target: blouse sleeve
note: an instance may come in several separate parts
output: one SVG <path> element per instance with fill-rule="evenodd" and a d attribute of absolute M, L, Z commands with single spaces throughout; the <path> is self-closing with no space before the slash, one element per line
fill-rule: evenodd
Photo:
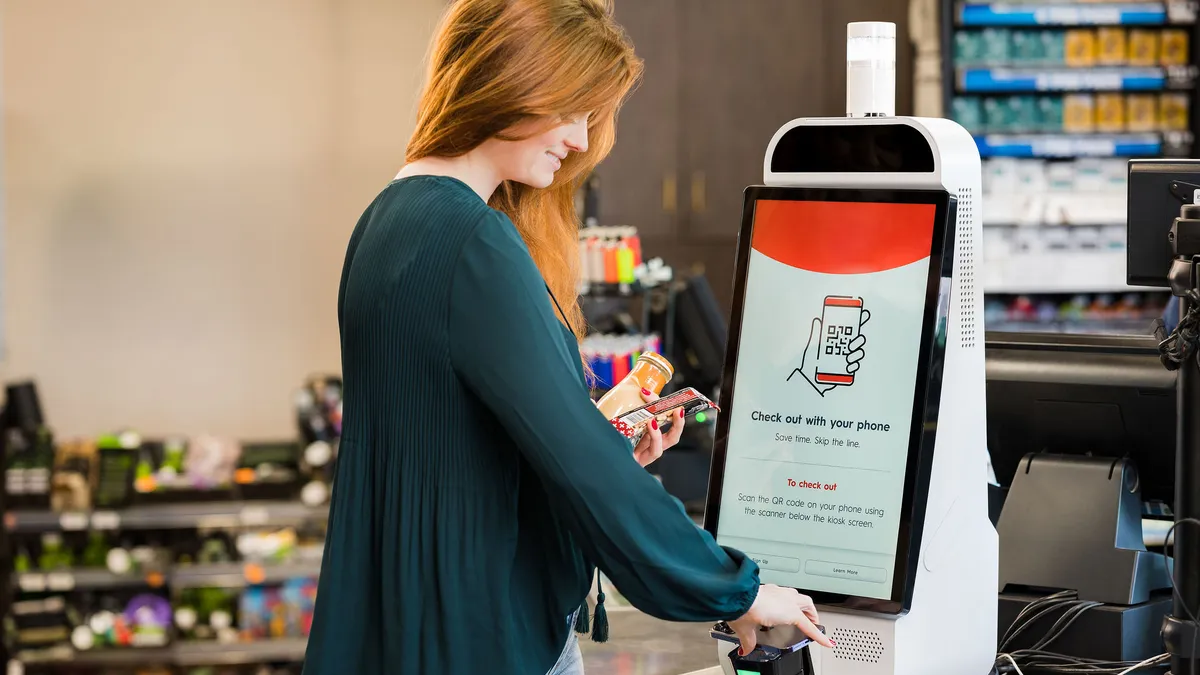
<path fill-rule="evenodd" d="M 747 611 L 758 593 L 758 566 L 739 551 L 719 547 L 708 533 L 694 524 L 679 503 L 633 457 L 629 443 L 597 410 L 579 381 L 575 362 L 580 357 L 562 331 L 542 279 L 514 225 L 497 212 L 484 219 L 464 247 L 454 273 L 450 307 L 451 359 L 460 378 L 497 416 L 544 484 L 557 511 L 563 516 L 588 556 L 636 608 L 664 620 L 709 621 L 735 619 Z"/>

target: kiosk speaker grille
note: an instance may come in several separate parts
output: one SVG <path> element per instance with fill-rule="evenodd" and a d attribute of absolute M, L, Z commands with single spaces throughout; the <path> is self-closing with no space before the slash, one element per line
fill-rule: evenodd
<path fill-rule="evenodd" d="M 882 638 L 878 632 L 838 628 L 833 631 L 831 638 L 836 644 L 832 652 L 835 658 L 843 660 L 874 664 L 880 661 L 884 653 L 884 646 Z"/>
<path fill-rule="evenodd" d="M 974 233 L 970 226 L 973 215 L 973 188 L 961 188 L 957 190 L 956 255 L 958 289 L 956 293 L 960 319 L 961 345 L 965 348 L 976 348 L 979 327 L 973 306 L 976 280 L 975 275 L 975 263 L 976 257 Z"/>

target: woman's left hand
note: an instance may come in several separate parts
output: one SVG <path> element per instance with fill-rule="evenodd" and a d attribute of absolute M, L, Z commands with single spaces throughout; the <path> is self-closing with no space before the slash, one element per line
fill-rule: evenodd
<path fill-rule="evenodd" d="M 664 451 L 678 443 L 683 432 L 685 420 L 682 409 L 677 409 L 673 414 L 670 430 L 665 435 L 661 430 L 657 418 L 651 420 L 645 432 L 634 450 L 634 457 L 641 466 L 645 467 L 661 457 Z M 641 394 L 646 402 L 652 402 L 659 397 L 644 389 Z"/>

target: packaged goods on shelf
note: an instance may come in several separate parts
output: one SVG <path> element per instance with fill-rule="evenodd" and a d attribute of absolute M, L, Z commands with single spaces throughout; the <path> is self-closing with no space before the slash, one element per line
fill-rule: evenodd
<path fill-rule="evenodd" d="M 1189 129 L 1190 121 L 1190 100 L 1187 93 L 1167 92 L 1160 94 L 1159 102 L 1159 127 L 1166 131 L 1185 131 Z"/>
<path fill-rule="evenodd" d="M 1155 94 L 1129 94 L 1126 99 L 1126 128 L 1131 132 L 1151 132 L 1159 129 L 1158 98 Z"/>
<path fill-rule="evenodd" d="M 1135 66 L 1153 66 L 1160 64 L 1160 31 L 1148 29 L 1130 29 L 1129 34 L 1129 64 Z"/>
<path fill-rule="evenodd" d="M 1160 61 L 1161 65 L 1168 66 L 1181 66 L 1188 64 L 1189 52 L 1189 35 L 1187 31 L 1182 29 L 1168 29 L 1161 32 Z"/>
<path fill-rule="evenodd" d="M 623 226 L 617 227 L 608 226 L 583 228 L 579 234 L 579 253 L 581 260 L 581 277 L 584 283 L 632 284 L 636 281 L 635 270 L 642 263 L 641 243 L 636 228 Z"/>
<path fill-rule="evenodd" d="M 1060 29 L 990 28 L 957 30 L 954 35 L 954 61 L 959 66 L 1065 66 L 1077 68 L 1116 66 L 1179 66 L 1188 64 L 1190 41 L 1187 31 L 1179 28 L 1129 28 L 1117 26 Z"/>
<path fill-rule="evenodd" d="M 994 158 L 983 161 L 984 225 L 1087 225 L 1124 225 L 1127 192 L 1127 163 L 1125 159 L 1085 158 L 1063 161 L 1005 158 Z"/>
<path fill-rule="evenodd" d="M 1063 124 L 1063 131 L 1077 133 L 1087 133 L 1095 131 L 1096 125 L 1096 103 L 1095 96 L 1091 94 L 1072 94 L 1064 97 Z"/>
<path fill-rule="evenodd" d="M 1103 294 L 990 296 L 985 303 L 985 324 L 988 330 L 1013 331 L 1043 331 L 1085 333 L 1149 334 L 1151 322 L 1163 314 L 1168 296 L 1164 293 Z"/>
<path fill-rule="evenodd" d="M 662 353 L 662 341 L 658 335 L 615 335 L 593 334 L 586 337 L 581 346 L 581 353 L 588 362 L 597 379 L 596 388 L 606 389 L 622 379 L 628 374 L 642 352 Z"/>
<path fill-rule="evenodd" d="M 1176 92 L 1148 92 L 1144 93 L 1089 93 L 994 96 L 955 95 L 950 104 L 950 117 L 974 134 L 1041 134 L 1070 133 L 1074 134 L 1135 132 L 1146 133 L 1188 130 L 1189 94 Z"/>
<path fill-rule="evenodd" d="M 1128 34 L 1125 28 L 1117 27 L 1102 27 L 1097 30 L 1097 41 L 1096 61 L 1097 65 L 1108 65 L 1115 66 L 1129 64 L 1129 49 Z"/>
<path fill-rule="evenodd" d="M 1065 32 L 1064 40 L 1065 44 L 1064 51 L 1064 57 L 1066 65 L 1077 67 L 1089 67 L 1096 64 L 1099 51 L 1097 36 L 1094 30 L 1086 29 L 1072 29 Z"/>
<path fill-rule="evenodd" d="M 1126 100 L 1124 95 L 1115 93 L 1102 93 L 1096 95 L 1096 131 L 1101 132 L 1123 132 L 1126 128 L 1127 117 L 1126 108 Z"/>

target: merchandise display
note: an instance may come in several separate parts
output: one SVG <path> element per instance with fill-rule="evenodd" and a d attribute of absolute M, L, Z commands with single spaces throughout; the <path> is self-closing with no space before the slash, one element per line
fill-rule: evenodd
<path fill-rule="evenodd" d="M 1038 332 L 1049 331 L 1070 333 L 1150 335 L 1152 321 L 1161 316 L 1165 308 L 1167 297 L 1159 293 L 1126 293 L 1121 295 L 1107 294 L 988 296 L 985 305 L 985 324 L 988 331 L 1023 332 Z"/>
<path fill-rule="evenodd" d="M 1131 158 L 1192 156 L 1195 136 L 1193 119 L 1197 58 L 1191 36 L 1196 11 L 1172 3 L 1118 4 L 1070 0 L 1048 2 L 941 2 L 942 10 L 954 18 L 943 29 L 943 52 L 950 57 L 943 67 L 945 113 L 973 134 L 983 160 L 984 288 L 988 294 L 1115 294 L 1143 290 L 1126 286 L 1124 269 L 1127 160 Z M 1051 329 L 1073 325 L 1057 321 L 1044 324 Z"/>
<path fill-rule="evenodd" d="M 634 269 L 643 263 L 640 239 L 634 227 L 607 227 L 595 226 L 581 229 L 579 233 L 579 248 L 582 265 L 581 276 L 585 284 L 632 284 L 636 281 Z"/>
<path fill-rule="evenodd" d="M 644 353 L 659 354 L 662 350 L 662 341 L 658 335 L 628 335 L 588 334 L 581 345 L 581 353 L 588 362 L 596 378 L 596 387 L 607 391 L 613 384 L 622 380 L 633 370 Z"/>
<path fill-rule="evenodd" d="M 1187 94 L 1164 92 L 1128 94 L 1115 93 L 1054 95 L 958 96 L 951 103 L 951 117 L 973 133 L 1010 134 L 1037 133 L 1146 132 L 1186 131 L 1190 104 Z"/>
<path fill-rule="evenodd" d="M 323 547 L 328 498 L 341 430 L 341 381 L 333 377 L 311 377 L 294 399 L 299 440 L 242 442 L 214 436 L 148 439 L 131 430 L 55 443 L 41 415 L 34 384 L 20 385 L 28 409 L 36 411 L 6 433 L 9 439 L 6 468 L 8 485 L 30 486 L 30 467 L 46 466 L 45 489 L 17 493 L 37 496 L 8 511 L 5 519 L 11 550 L 12 601 L 5 608 L 5 636 L 11 657 L 39 673 L 68 667 L 136 667 L 147 673 L 293 673 L 292 665 L 302 660 L 312 615 Z"/>
<path fill-rule="evenodd" d="M 1054 29 L 1033 28 L 1029 29 L 993 27 L 981 29 L 960 29 L 954 32 L 953 55 L 957 66 L 1062 66 L 1076 68 L 1100 66 L 1182 66 L 1187 64 L 1190 46 L 1188 31 L 1176 28 L 1133 28 L 1121 26 L 1102 26 L 1082 28 Z"/>

